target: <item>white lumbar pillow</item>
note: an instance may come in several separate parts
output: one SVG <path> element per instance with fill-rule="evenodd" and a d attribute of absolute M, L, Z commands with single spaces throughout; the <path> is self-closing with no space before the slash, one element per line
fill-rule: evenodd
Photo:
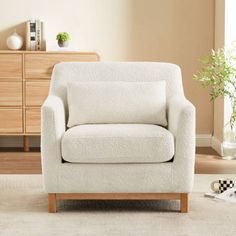
<path fill-rule="evenodd" d="M 154 124 L 165 126 L 167 125 L 166 116 L 166 85 L 165 81 L 147 82 L 124 82 L 120 81 L 114 82 L 80 82 L 68 83 L 67 92 L 69 114 L 68 127 L 83 124 L 119 123 L 131 123 Z"/>

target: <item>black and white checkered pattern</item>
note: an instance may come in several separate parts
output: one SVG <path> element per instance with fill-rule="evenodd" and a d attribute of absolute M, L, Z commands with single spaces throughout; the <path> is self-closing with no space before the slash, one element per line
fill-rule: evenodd
<path fill-rule="evenodd" d="M 234 181 L 229 179 L 230 180 L 226 179 L 228 180 L 219 180 L 219 193 L 221 193 L 225 191 L 230 188 L 233 188 L 234 186 Z"/>

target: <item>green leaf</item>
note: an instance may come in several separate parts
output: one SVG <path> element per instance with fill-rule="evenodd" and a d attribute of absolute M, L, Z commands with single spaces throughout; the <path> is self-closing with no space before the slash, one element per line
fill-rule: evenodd
<path fill-rule="evenodd" d="M 200 61 L 202 64 L 202 69 L 198 73 L 193 75 L 193 79 L 200 82 L 203 87 L 211 87 L 210 97 L 211 101 L 215 100 L 218 97 L 228 97 L 231 101 L 233 111 L 229 122 L 232 128 L 236 123 L 236 42 L 230 49 L 226 49 L 222 48 L 216 50 L 212 49 L 210 55 L 203 57 Z"/>

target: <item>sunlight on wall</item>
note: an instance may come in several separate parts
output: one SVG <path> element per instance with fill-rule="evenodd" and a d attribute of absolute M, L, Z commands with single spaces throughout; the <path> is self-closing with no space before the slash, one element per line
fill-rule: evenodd
<path fill-rule="evenodd" d="M 229 46 L 230 45 L 235 41 L 236 41 L 236 1 L 234 0 L 228 0 L 226 1 L 225 10 L 225 46 Z"/>
<path fill-rule="evenodd" d="M 231 44 L 236 42 L 236 2 L 235 0 L 229 0 L 225 1 L 225 47 L 227 48 L 232 46 L 233 45 Z M 224 122 L 225 124 L 229 121 L 232 110 L 230 100 L 226 98 L 224 104 Z"/>

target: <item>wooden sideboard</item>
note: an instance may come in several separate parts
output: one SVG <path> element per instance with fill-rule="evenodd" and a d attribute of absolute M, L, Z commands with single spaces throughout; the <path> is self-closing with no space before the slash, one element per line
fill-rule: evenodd
<path fill-rule="evenodd" d="M 37 52 L 29 51 L 0 51 L 0 135 L 3 136 L 9 135 L 16 136 L 24 136 L 24 150 L 29 152 L 29 136 L 40 135 L 40 108 L 48 94 L 49 85 L 51 77 L 52 70 L 55 64 L 65 61 L 98 61 L 99 57 L 96 53 L 82 52 L 45 52 L 41 51 Z"/>

